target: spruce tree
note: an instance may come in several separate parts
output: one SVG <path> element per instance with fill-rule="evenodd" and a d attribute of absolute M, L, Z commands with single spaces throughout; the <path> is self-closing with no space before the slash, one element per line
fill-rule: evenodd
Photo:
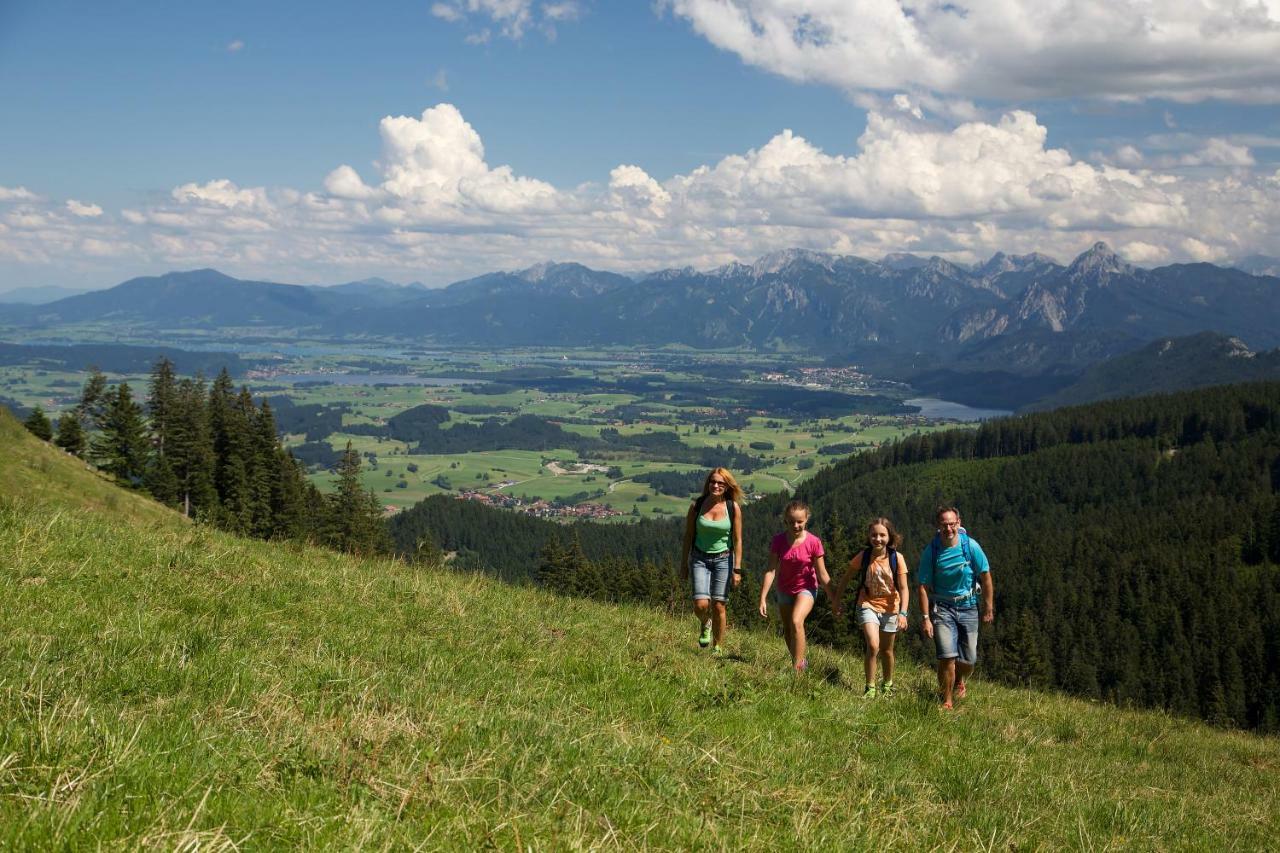
<path fill-rule="evenodd" d="M 132 484 L 140 483 L 147 461 L 147 443 L 141 408 L 134 400 L 128 384 L 122 382 L 109 397 L 109 403 L 102 418 L 100 435 L 92 442 L 92 454 L 96 464 L 122 482 Z"/>
<path fill-rule="evenodd" d="M 41 406 L 37 404 L 24 422 L 25 428 L 38 438 L 44 441 L 51 441 L 53 434 L 52 427 Z"/>
<path fill-rule="evenodd" d="M 279 448 L 274 417 L 269 404 L 264 400 L 259 408 L 254 406 L 247 388 L 242 390 L 241 401 L 242 409 L 247 402 L 251 434 L 249 481 L 254 535 L 263 538 L 270 538 L 276 530 L 276 518 L 280 510 L 282 498 L 280 489 L 282 472 L 279 459 Z"/>
<path fill-rule="evenodd" d="M 363 488 L 360 478 L 361 464 L 360 457 L 349 441 L 338 467 L 336 489 L 329 499 L 329 522 L 326 540 L 333 549 L 356 554 L 370 554 L 385 553 L 390 550 L 389 538 L 381 518 L 381 509 L 374 495 Z"/>
<path fill-rule="evenodd" d="M 109 401 L 109 391 L 105 375 L 96 367 L 91 367 L 91 374 L 83 387 L 80 401 L 77 407 L 77 413 L 84 427 L 91 430 L 101 428 L 101 422 L 105 414 Z"/>
<path fill-rule="evenodd" d="M 166 453 L 176 481 L 175 504 L 187 517 L 216 518 L 218 505 L 217 495 L 214 485 L 214 454 L 208 424 L 206 393 L 203 379 L 182 379 L 177 385 L 172 422 L 166 442 Z"/>
<path fill-rule="evenodd" d="M 80 419 L 74 410 L 68 410 L 61 415 L 59 419 L 55 444 L 74 456 L 83 457 L 86 449 L 86 437 Z"/>
<path fill-rule="evenodd" d="M 170 506 L 177 506 L 179 498 L 179 484 L 170 454 L 174 424 L 177 413 L 177 391 L 172 362 L 163 357 L 153 367 L 147 401 L 147 409 L 149 416 L 149 440 L 151 452 L 144 479 L 145 487 L 155 499 Z"/>
<path fill-rule="evenodd" d="M 251 444 L 249 420 L 234 392 L 230 375 L 224 367 L 210 389 L 208 409 L 209 428 L 214 455 L 214 482 L 220 505 L 218 513 L 220 525 L 235 532 L 248 532 L 252 526 L 252 498 L 250 488 L 249 460 Z"/>

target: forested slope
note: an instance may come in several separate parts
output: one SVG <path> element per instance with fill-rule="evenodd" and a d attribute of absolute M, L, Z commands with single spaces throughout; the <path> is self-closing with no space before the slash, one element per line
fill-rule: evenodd
<path fill-rule="evenodd" d="M 1280 731 L 1280 442 L 1280 383 L 1259 383 L 1110 402 L 989 422 L 976 430 L 958 430 L 915 437 L 845 461 L 804 484 L 798 495 L 814 505 L 812 528 L 827 541 L 832 567 L 851 557 L 866 519 L 881 512 L 894 518 L 906 537 L 905 552 L 912 567 L 932 533 L 933 508 L 942 502 L 958 504 L 968 528 L 990 554 L 996 575 L 998 622 L 981 636 L 984 670 L 1002 680 L 1065 690 L 1086 697 L 1173 710 L 1225 724 Z M 565 528 L 439 500 L 404 514 L 395 528 L 403 543 L 429 531 L 445 548 L 466 550 L 469 561 L 509 578 L 542 579 L 561 591 L 607 599 L 639 598 L 654 604 L 678 607 L 684 593 L 672 581 L 679 550 L 679 523 L 655 523 L 624 529 L 586 525 Z M 747 581 L 730 605 L 739 624 L 751 624 L 759 574 L 781 502 L 775 499 L 748 507 L 745 524 Z M 851 634 L 821 604 L 811 627 L 817 637 L 843 644 Z M 543 545 L 560 537 L 553 554 L 563 565 L 546 570 Z M 907 645 L 926 660 L 932 653 L 915 630 Z"/>

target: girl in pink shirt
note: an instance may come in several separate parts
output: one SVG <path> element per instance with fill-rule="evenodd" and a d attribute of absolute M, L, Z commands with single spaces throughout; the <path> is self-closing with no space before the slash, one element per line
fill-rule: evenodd
<path fill-rule="evenodd" d="M 777 587 L 776 596 L 783 621 L 784 635 L 795 672 L 802 672 L 807 668 L 806 643 L 804 623 L 814 604 L 816 590 L 819 584 L 831 595 L 830 577 L 825 566 L 823 546 L 820 539 L 806 530 L 810 514 L 808 505 L 801 501 L 791 501 L 782 513 L 785 529 L 771 540 L 769 562 L 763 578 L 758 609 L 762 618 L 768 618 L 767 597 L 776 577 Z"/>

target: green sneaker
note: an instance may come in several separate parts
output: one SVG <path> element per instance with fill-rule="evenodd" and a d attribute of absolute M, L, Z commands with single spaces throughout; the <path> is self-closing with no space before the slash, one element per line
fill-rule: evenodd
<path fill-rule="evenodd" d="M 712 655 L 716 657 L 720 657 L 724 655 L 724 649 L 719 645 L 715 645 L 712 651 Z"/>
<path fill-rule="evenodd" d="M 873 684 L 867 684 L 864 690 L 863 699 L 874 699 L 877 695 L 877 687 Z"/>
<path fill-rule="evenodd" d="M 698 640 L 699 646 L 702 648 L 706 648 L 711 645 L 712 635 L 712 623 L 709 621 L 703 623 L 701 633 Z"/>
<path fill-rule="evenodd" d="M 894 691 L 894 683 L 891 681 L 884 681 L 880 689 L 880 695 L 886 697 L 893 695 Z"/>

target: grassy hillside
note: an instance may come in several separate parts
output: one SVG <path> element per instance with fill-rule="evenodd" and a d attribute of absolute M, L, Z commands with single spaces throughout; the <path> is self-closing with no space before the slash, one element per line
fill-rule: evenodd
<path fill-rule="evenodd" d="M 331 848 L 822 847 L 1263 848 L 1280 830 L 1280 741 L 977 682 L 966 705 L 946 716 L 933 705 L 927 671 L 905 672 L 902 696 L 864 703 L 858 659 L 818 649 L 810 676 L 796 681 L 786 671 L 782 641 L 734 633 L 729 659 L 715 660 L 695 650 L 691 623 L 644 610 L 574 601 L 481 578 L 237 539 L 141 508 L 66 457 L 36 444 L 0 415 L 7 450 L 0 473 L 0 847 L 314 847 Z"/>

